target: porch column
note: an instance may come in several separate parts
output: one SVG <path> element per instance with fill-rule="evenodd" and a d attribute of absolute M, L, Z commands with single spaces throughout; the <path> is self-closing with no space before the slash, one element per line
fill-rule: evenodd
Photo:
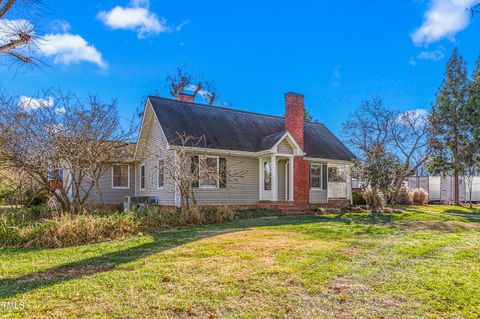
<path fill-rule="evenodd" d="M 271 183 L 272 201 L 277 201 L 278 199 L 278 184 L 277 177 L 278 179 L 277 168 L 277 159 L 276 155 L 272 154 L 271 157 Z"/>
<path fill-rule="evenodd" d="M 347 199 L 351 200 L 350 201 L 350 204 L 353 205 L 352 188 L 352 165 L 350 165 L 348 166 L 347 175 Z"/>
<path fill-rule="evenodd" d="M 294 159 L 292 156 L 289 160 L 289 190 L 288 199 L 289 201 L 293 201 L 294 199 Z"/>

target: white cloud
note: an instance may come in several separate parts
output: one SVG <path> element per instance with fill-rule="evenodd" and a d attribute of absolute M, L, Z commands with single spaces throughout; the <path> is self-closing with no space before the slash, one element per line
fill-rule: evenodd
<path fill-rule="evenodd" d="M 63 107 L 59 107 L 55 109 L 55 111 L 57 114 L 61 114 L 62 115 L 66 113 L 66 108 L 62 106 Z"/>
<path fill-rule="evenodd" d="M 207 100 L 208 100 L 211 95 L 212 95 L 211 92 L 208 91 L 203 89 L 199 89 L 201 90 L 198 90 L 197 94 L 203 98 Z M 190 85 L 185 88 L 186 92 L 187 91 L 193 92 L 198 89 L 196 88 L 199 86 L 190 84 Z"/>
<path fill-rule="evenodd" d="M 445 56 L 445 54 L 440 50 L 436 50 L 434 51 L 424 51 L 420 53 L 417 57 L 417 59 L 424 60 L 438 61 L 442 60 Z"/>
<path fill-rule="evenodd" d="M 45 99 L 40 98 L 36 98 L 24 96 L 19 97 L 18 105 L 20 106 L 25 110 L 33 110 L 41 108 L 51 107 L 55 104 L 54 103 L 53 97 L 49 97 Z"/>
<path fill-rule="evenodd" d="M 429 8 L 425 14 L 422 25 L 416 30 L 411 35 L 413 42 L 417 45 L 428 44 L 447 38 L 453 41 L 456 34 L 467 27 L 471 18 L 471 13 L 468 9 L 477 4 L 480 3 L 480 0 L 431 0 Z"/>
<path fill-rule="evenodd" d="M 50 29 L 55 32 L 65 33 L 71 30 L 71 26 L 67 21 L 58 19 L 53 21 L 50 24 Z"/>
<path fill-rule="evenodd" d="M 415 57 L 410 57 L 409 64 L 414 67 L 418 64 L 417 63 Z"/>
<path fill-rule="evenodd" d="M 51 57 L 54 59 L 54 63 L 59 63 L 67 65 L 84 61 L 93 63 L 102 68 L 106 67 L 106 64 L 102 57 L 102 55 L 93 45 L 88 43 L 84 38 L 79 35 L 68 33 L 62 33 L 60 34 L 46 34 L 42 40 L 38 45 L 40 52 L 47 57 Z"/>
<path fill-rule="evenodd" d="M 129 6 L 124 7 L 120 6 L 115 6 L 111 11 L 102 11 L 97 14 L 97 18 L 107 26 L 113 29 L 122 29 L 131 30 L 137 32 L 138 38 L 144 38 L 164 32 L 170 31 L 170 28 L 166 24 L 166 20 L 157 18 L 157 15 L 149 10 L 149 1 L 141 0 L 132 0 Z"/>
<path fill-rule="evenodd" d="M 406 125 L 411 124 L 415 124 L 415 126 L 418 126 L 424 123 L 428 118 L 428 111 L 424 109 L 420 109 L 409 110 L 405 111 L 398 116 L 397 120 L 398 122 Z"/>

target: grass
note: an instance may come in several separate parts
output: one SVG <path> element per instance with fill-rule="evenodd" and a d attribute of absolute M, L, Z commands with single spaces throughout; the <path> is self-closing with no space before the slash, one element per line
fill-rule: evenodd
<path fill-rule="evenodd" d="M 480 214 L 480 205 L 475 205 L 471 208 L 468 206 L 462 206 L 440 205 L 434 205 L 418 206 L 412 205 L 404 208 L 406 208 L 409 210 L 423 212 L 433 212 L 442 213 L 465 214 Z"/>
<path fill-rule="evenodd" d="M 32 317 L 145 318 L 442 318 L 478 318 L 480 305 L 480 215 L 443 212 L 416 212 L 416 206 L 406 213 L 384 215 L 356 214 L 286 217 L 273 216 L 235 221 L 225 224 L 184 229 L 128 239 L 60 249 L 40 249 L 10 248 L 0 249 L 0 316 L 16 318 Z"/>

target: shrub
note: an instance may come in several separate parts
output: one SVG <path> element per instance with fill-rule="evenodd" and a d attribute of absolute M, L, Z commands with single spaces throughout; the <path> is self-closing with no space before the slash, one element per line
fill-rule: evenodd
<path fill-rule="evenodd" d="M 396 202 L 398 204 L 407 205 L 412 204 L 412 198 L 411 193 L 407 187 L 401 187 L 397 195 Z"/>
<path fill-rule="evenodd" d="M 229 208 L 225 206 L 214 206 L 210 207 L 206 207 L 202 208 L 202 212 L 204 217 L 204 222 L 208 224 L 214 224 L 221 223 L 233 220 L 234 216 L 234 212 Z"/>
<path fill-rule="evenodd" d="M 141 230 L 147 232 L 153 232 L 172 228 L 185 226 L 187 224 L 186 220 L 185 215 L 175 210 L 171 209 L 165 209 L 161 207 L 156 206 L 152 206 L 146 210 L 142 210 L 136 211 L 136 217 L 139 221 Z"/>
<path fill-rule="evenodd" d="M 360 193 L 354 191 L 353 193 L 352 191 L 352 196 L 354 206 L 355 205 L 365 205 L 366 203 L 365 199 L 364 199 Z"/>
<path fill-rule="evenodd" d="M 21 230 L 21 233 L 25 246 L 44 247 L 51 247 L 51 248 L 72 246 L 115 239 L 124 238 L 138 233 L 138 227 L 132 214 L 118 214 L 106 217 L 94 217 L 90 215 L 84 215 L 74 216 L 65 214 L 58 218 L 53 219 L 46 222 L 29 226 Z"/>
<path fill-rule="evenodd" d="M 427 205 L 428 203 L 428 192 L 421 188 L 416 188 L 411 190 L 410 194 L 412 201 L 413 204 L 418 205 Z"/>
<path fill-rule="evenodd" d="M 368 206 L 372 207 L 376 210 L 380 210 L 384 208 L 385 206 L 385 201 L 383 196 L 381 192 L 375 190 L 370 186 L 369 186 L 362 192 L 362 196 L 365 200 Z"/>
<path fill-rule="evenodd" d="M 190 206 L 189 208 L 184 210 L 183 212 L 185 219 L 188 224 L 204 224 L 205 220 L 205 217 L 203 213 L 201 208 L 197 206 Z"/>

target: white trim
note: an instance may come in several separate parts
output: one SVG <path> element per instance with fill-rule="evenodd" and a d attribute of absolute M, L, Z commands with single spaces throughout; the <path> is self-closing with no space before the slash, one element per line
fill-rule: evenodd
<path fill-rule="evenodd" d="M 239 151 L 228 150 L 222 149 L 218 149 L 199 147 L 191 147 L 175 146 L 171 146 L 172 149 L 180 149 L 185 148 L 194 152 L 198 150 L 198 151 L 211 153 L 228 156 L 229 155 L 235 155 L 250 156 L 255 157 L 259 156 L 257 152 Z"/>
<path fill-rule="evenodd" d="M 130 165 L 128 164 L 113 164 L 111 168 L 111 188 L 114 189 L 130 189 Z M 128 186 L 114 186 L 114 167 L 116 166 L 127 166 L 128 168 L 127 172 L 128 180 Z"/>
<path fill-rule="evenodd" d="M 165 162 L 165 160 L 163 159 L 158 159 L 157 162 L 157 177 L 156 175 L 157 183 L 157 190 L 161 190 L 164 189 L 165 183 L 165 164 L 163 164 L 163 184 L 161 187 L 159 184 L 159 177 L 160 167 L 159 163 L 160 161 Z"/>
<path fill-rule="evenodd" d="M 199 184 L 198 182 L 199 187 L 197 188 L 202 189 L 219 189 L 219 156 L 216 156 L 206 155 L 204 156 L 199 156 L 199 176 L 200 174 L 199 180 Z M 201 185 L 201 166 L 200 162 L 201 160 L 205 160 L 208 158 L 212 158 L 216 159 L 216 167 L 217 175 L 216 182 L 216 186 L 208 185 Z"/>
<path fill-rule="evenodd" d="M 291 147 L 294 155 L 301 156 L 305 155 L 305 154 L 302 149 L 293 137 L 289 132 L 286 132 L 274 145 L 270 150 L 274 153 L 278 153 L 278 146 L 283 140 L 287 140 Z M 278 154 L 282 154 L 284 153 L 280 153 Z"/>
<path fill-rule="evenodd" d="M 275 154 L 271 154 L 271 182 L 272 196 L 272 200 L 277 202 L 278 198 L 278 169 L 277 162 L 278 160 Z"/>
<path fill-rule="evenodd" d="M 285 199 L 283 200 L 288 201 L 289 197 L 288 188 L 288 179 L 289 171 L 288 173 L 289 163 L 288 165 L 286 160 L 285 165 Z"/>
<path fill-rule="evenodd" d="M 349 165 L 353 165 L 353 162 L 351 161 L 336 160 L 319 158 L 308 157 L 304 157 L 304 160 L 306 160 L 310 162 L 319 163 L 319 162 L 324 163 L 338 164 Z"/>
<path fill-rule="evenodd" d="M 153 107 L 149 98 L 146 99 L 145 105 L 141 123 L 140 130 L 135 148 L 134 156 L 134 160 L 137 160 L 137 154 L 140 143 L 139 143 L 142 136 L 143 129 L 145 122 L 145 118 L 147 113 L 147 109 L 151 109 L 149 111 L 153 113 L 153 117 L 156 121 L 160 128 L 161 133 L 166 143 L 167 149 L 170 149 L 170 146 L 162 127 L 160 123 L 157 115 Z"/>
<path fill-rule="evenodd" d="M 289 160 L 289 178 L 290 178 L 289 182 L 290 186 L 289 193 L 289 201 L 294 201 L 294 157 L 291 157 Z"/>
<path fill-rule="evenodd" d="M 317 163 L 309 163 L 309 179 L 310 190 L 315 191 L 325 191 L 325 189 L 323 189 L 323 165 L 325 164 Z M 319 166 L 320 168 L 320 187 L 312 187 L 311 184 L 312 184 L 311 181 L 312 177 L 311 170 L 312 166 Z M 328 171 L 328 168 L 327 169 Z"/>
<path fill-rule="evenodd" d="M 144 191 L 146 188 L 146 168 L 145 163 L 143 163 L 139 165 L 139 190 Z M 144 172 L 145 174 L 143 178 L 144 182 L 144 186 L 142 189 L 142 167 L 144 167 Z"/>
<path fill-rule="evenodd" d="M 263 184 L 263 160 L 262 158 L 258 158 L 259 164 L 259 200 L 262 200 L 263 198 L 264 187 Z"/>

